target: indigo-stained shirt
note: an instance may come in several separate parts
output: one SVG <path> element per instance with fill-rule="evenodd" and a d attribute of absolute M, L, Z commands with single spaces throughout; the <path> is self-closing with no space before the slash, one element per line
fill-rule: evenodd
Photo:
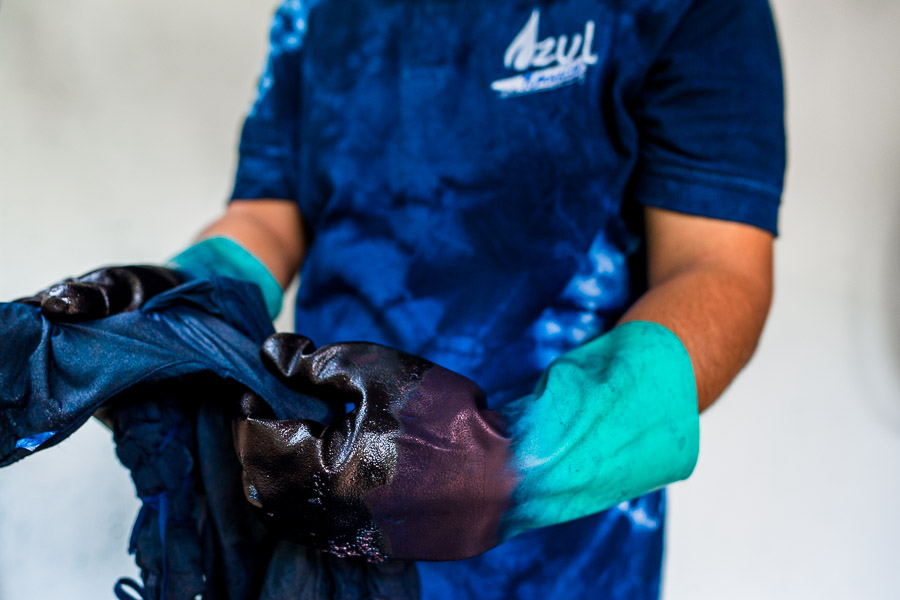
<path fill-rule="evenodd" d="M 782 75 L 773 19 L 767 0 L 471 0 L 285 0 L 272 24 L 270 54 L 241 137 L 234 199 L 279 198 L 296 201 L 303 215 L 309 244 L 297 300 L 296 329 L 320 344 L 353 339 L 379 342 L 418 354 L 471 378 L 484 388 L 493 407 L 528 393 L 553 358 L 609 329 L 646 285 L 639 263 L 643 246 L 642 205 L 744 223 L 775 233 L 785 162 Z M 664 512 L 662 492 L 656 492 L 581 521 L 527 533 L 480 557 L 461 563 L 420 563 L 424 598 L 655 598 L 658 594 Z"/>

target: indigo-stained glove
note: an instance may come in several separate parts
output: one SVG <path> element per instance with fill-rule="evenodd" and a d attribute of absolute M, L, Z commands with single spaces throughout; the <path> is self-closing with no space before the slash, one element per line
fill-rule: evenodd
<path fill-rule="evenodd" d="M 679 339 L 666 328 L 653 322 L 636 321 L 625 323 L 559 357 L 547 368 L 533 393 L 501 408 L 513 439 L 513 465 L 519 477 L 508 513 L 504 516 L 502 538 L 507 539 L 524 531 L 557 524 L 591 515 L 668 484 L 690 477 L 699 454 L 699 420 L 695 382 L 690 357 Z"/>
<path fill-rule="evenodd" d="M 66 279 L 31 297 L 15 300 L 18 302 L 40 307 L 44 316 L 53 322 L 80 322 L 107 317 L 115 314 L 136 310 L 152 297 L 176 286 L 185 281 L 185 276 L 171 269 L 155 266 L 140 265 L 107 267 L 92 271 L 79 277 Z"/>
<path fill-rule="evenodd" d="M 338 343 L 315 350 L 308 338 L 278 333 L 263 344 L 263 361 L 293 389 L 341 407 L 351 403 L 354 409 L 325 428 L 311 421 L 277 421 L 267 414 L 265 404 L 251 394 L 244 397 L 240 416 L 234 421 L 234 435 L 248 500 L 263 511 L 275 531 L 288 532 L 298 541 L 343 555 L 361 555 L 373 560 L 391 557 L 425 560 L 456 560 L 476 555 L 521 532 L 579 519 L 691 475 L 700 445 L 697 400 L 690 358 L 675 334 L 655 323 L 633 322 L 618 327 L 557 359 L 545 372 L 534 393 L 504 406 L 498 414 L 484 409 L 483 393 L 472 381 L 423 359 L 372 343 Z"/>
<path fill-rule="evenodd" d="M 280 311 L 283 292 L 277 281 L 262 262 L 237 242 L 226 237 L 212 237 L 197 242 L 169 261 L 165 267 L 146 265 L 104 267 L 81 276 L 64 280 L 33 296 L 16 300 L 18 302 L 40 307 L 47 318 L 55 322 L 84 322 L 138 309 L 152 297 L 189 280 L 220 276 L 243 280 L 257 285 L 262 293 L 270 318 L 274 319 Z"/>
<path fill-rule="evenodd" d="M 428 361 L 382 345 L 367 343 L 337 343 L 316 350 L 311 341 L 299 335 L 277 334 L 267 339 L 261 352 L 266 365 L 296 391 L 328 401 L 343 415 L 326 427 L 308 420 L 275 420 L 259 397 L 247 393 L 233 426 L 236 450 L 243 467 L 244 492 L 273 528 L 299 542 L 342 556 L 363 556 L 376 563 L 388 557 L 427 560 L 454 560 L 476 555 L 499 544 L 497 534 L 516 480 L 509 468 L 509 441 L 491 421 L 491 413 L 484 410 L 484 394 L 473 381 Z"/>

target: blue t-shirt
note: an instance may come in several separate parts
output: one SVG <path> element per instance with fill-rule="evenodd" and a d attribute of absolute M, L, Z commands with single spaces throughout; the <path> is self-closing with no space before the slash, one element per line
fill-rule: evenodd
<path fill-rule="evenodd" d="M 641 205 L 746 223 L 775 233 L 785 162 L 782 76 L 777 42 L 768 0 L 512 0 L 286 0 L 274 15 L 269 59 L 242 133 L 234 199 L 289 198 L 301 207 L 309 242 L 297 304 L 297 329 L 319 344 L 350 340 L 375 341 L 426 357 L 479 382 L 493 407 L 528 393 L 554 357 L 609 329 L 643 289 Z M 480 557 L 454 563 L 420 563 L 424 598 L 654 598 L 658 596 L 664 516 L 663 492 L 656 492 L 580 521 L 525 534 Z"/>

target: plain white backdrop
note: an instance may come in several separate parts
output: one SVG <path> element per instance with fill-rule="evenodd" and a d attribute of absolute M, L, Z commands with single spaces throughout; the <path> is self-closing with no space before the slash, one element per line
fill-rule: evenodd
<path fill-rule="evenodd" d="M 755 359 L 716 406 L 702 417 L 702 456 L 692 479 L 671 487 L 664 599 L 887 599 L 900 597 L 898 496 L 900 487 L 900 3 L 887 0 L 774 0 L 787 75 L 790 163 L 777 252 L 777 290 L 772 315 Z M 0 300 L 26 295 L 62 277 L 106 264 L 160 261 L 173 254 L 220 210 L 230 186 L 238 131 L 265 54 L 267 26 L 273 4 L 162 0 L 140 3 L 105 0 L 5 1 L 0 8 Z M 125 549 L 138 504 L 126 472 L 115 459 L 109 433 L 91 422 L 64 444 L 0 472 L 0 600 L 21 598 L 110 599 L 115 578 L 137 573 Z"/>

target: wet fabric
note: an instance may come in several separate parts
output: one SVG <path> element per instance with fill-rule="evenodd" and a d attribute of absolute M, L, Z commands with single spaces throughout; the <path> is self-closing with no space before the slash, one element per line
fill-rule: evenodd
<path fill-rule="evenodd" d="M 241 492 L 241 474 L 231 439 L 231 419 L 221 406 L 241 393 L 233 385 L 205 373 L 131 388 L 117 398 L 108 410 L 114 431 L 118 458 L 130 471 L 143 506 L 134 525 L 130 547 L 141 570 L 143 586 L 123 579 L 115 586 L 120 598 L 132 598 L 127 589 L 139 590 L 143 599 L 193 600 L 200 593 L 206 600 L 307 600 L 396 598 L 414 600 L 418 593 L 418 578 L 414 564 L 395 560 L 377 565 L 331 556 L 281 539 L 259 521 Z"/>
<path fill-rule="evenodd" d="M 207 600 L 259 598 L 269 600 L 351 598 L 418 598 L 417 572 L 412 564 L 392 562 L 378 566 L 331 557 L 272 537 L 251 512 L 242 494 L 240 472 L 231 437 L 231 412 L 247 387 L 264 397 L 273 413 L 283 418 L 305 418 L 327 422 L 331 414 L 324 402 L 292 392 L 266 371 L 259 359 L 259 345 L 273 330 L 257 286 L 223 277 L 189 282 L 152 298 L 138 310 L 79 324 L 56 324 L 43 317 L 38 307 L 17 303 L 0 305 L 0 467 L 61 442 L 85 422 L 101 404 L 112 423 L 119 459 L 131 472 L 142 507 L 134 526 L 130 545 L 143 575 L 143 585 L 124 580 L 115 587 L 119 598 L 193 600 L 200 589 Z"/>
<path fill-rule="evenodd" d="M 775 233 L 785 160 L 782 84 L 779 53 L 771 12 L 766 0 L 557 0 L 548 2 L 285 0 L 273 20 L 269 58 L 242 134 L 233 198 L 282 198 L 299 203 L 310 242 L 298 295 L 296 328 L 320 344 L 357 339 L 381 343 L 424 357 L 476 381 L 494 407 L 529 394 L 548 365 L 560 355 L 608 330 L 643 289 L 641 208 L 649 206 L 744 223 Z M 662 553 L 664 500 L 658 492 L 572 524 L 527 533 L 477 558 L 457 563 L 420 563 L 425 598 L 657 598 Z"/>
<path fill-rule="evenodd" d="M 274 330 L 257 287 L 251 284 L 222 277 L 190 282 L 151 298 L 141 309 L 79 324 L 53 323 L 41 315 L 40 308 L 18 303 L 0 304 L 0 441 L 0 466 L 4 466 L 34 451 L 56 445 L 87 420 L 99 406 L 123 390 L 142 381 L 155 381 L 206 370 L 240 383 L 265 397 L 279 417 L 301 417 L 322 420 L 329 415 L 324 403 L 302 402 L 265 369 L 258 358 L 258 345 Z"/>

